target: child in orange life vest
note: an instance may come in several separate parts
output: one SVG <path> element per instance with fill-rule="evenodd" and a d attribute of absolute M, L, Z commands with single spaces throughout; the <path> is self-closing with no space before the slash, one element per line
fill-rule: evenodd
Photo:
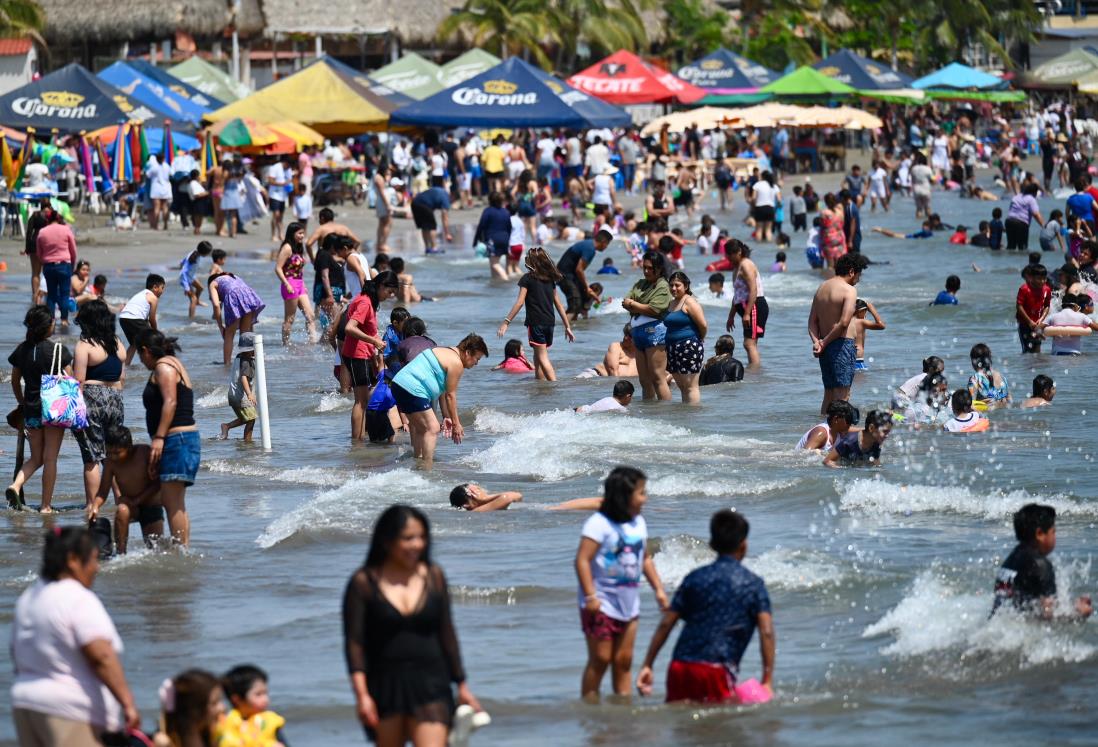
<path fill-rule="evenodd" d="M 972 397 L 968 389 L 958 389 L 952 394 L 951 403 L 954 416 L 943 425 L 947 431 L 955 433 L 971 433 L 985 431 L 989 428 L 989 421 L 978 413 L 974 412 Z"/>
<path fill-rule="evenodd" d="M 285 719 L 269 709 L 268 677 L 264 671 L 252 665 L 240 665 L 227 672 L 222 679 L 223 688 L 233 707 L 229 714 L 224 717 L 214 730 L 214 747 L 284 747 L 282 728 L 285 724 Z"/>

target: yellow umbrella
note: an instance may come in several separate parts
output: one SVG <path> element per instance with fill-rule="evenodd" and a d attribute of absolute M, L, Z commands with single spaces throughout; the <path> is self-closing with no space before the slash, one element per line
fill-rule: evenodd
<path fill-rule="evenodd" d="M 323 135 L 308 126 L 295 121 L 281 121 L 268 124 L 269 129 L 292 140 L 299 149 L 310 146 L 318 146 L 323 145 L 325 139 Z"/>

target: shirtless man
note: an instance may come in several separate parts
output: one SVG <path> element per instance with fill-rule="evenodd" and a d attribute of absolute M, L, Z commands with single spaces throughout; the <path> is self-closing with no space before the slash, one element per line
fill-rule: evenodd
<path fill-rule="evenodd" d="M 146 544 L 150 544 L 151 538 L 163 535 L 163 511 L 159 496 L 160 488 L 159 480 L 150 480 L 148 474 L 150 447 L 146 445 L 133 446 L 131 432 L 126 427 L 111 427 L 104 434 L 107 458 L 97 494 L 85 509 L 88 521 L 95 521 L 113 483 L 116 483 L 115 544 L 117 554 L 126 554 L 130 522 L 135 516 L 140 523 Z"/>
<path fill-rule="evenodd" d="M 403 259 L 398 257 L 393 257 L 390 261 L 390 270 L 397 274 L 399 284 L 397 294 L 400 303 L 417 303 L 423 300 L 414 283 L 414 278 L 412 274 L 405 272 L 405 263 Z"/>
<path fill-rule="evenodd" d="M 357 251 L 361 243 L 357 236 L 346 226 L 334 221 L 334 212 L 329 208 L 325 207 L 320 210 L 318 215 L 319 225 L 306 240 L 306 249 L 311 263 L 315 262 L 314 246 L 323 246 L 324 239 L 329 235 L 335 234 L 349 238 L 354 242 L 352 250 Z"/>
<path fill-rule="evenodd" d="M 636 351 L 633 341 L 630 326 L 626 324 L 621 342 L 612 342 L 608 347 L 603 363 L 594 367 L 600 376 L 609 376 L 623 378 L 639 377 L 636 361 Z"/>
<path fill-rule="evenodd" d="M 857 298 L 855 287 L 869 262 L 862 254 L 846 254 L 836 262 L 835 276 L 820 285 L 813 299 L 808 324 L 814 357 L 819 359 L 823 383 L 825 389 L 820 413 L 825 416 L 829 404 L 836 400 L 848 400 L 855 370 L 856 360 L 854 316 Z"/>
<path fill-rule="evenodd" d="M 482 487 L 473 483 L 457 485 L 450 493 L 450 503 L 452 507 L 474 512 L 483 512 L 505 510 L 511 505 L 522 501 L 523 493 L 516 491 L 512 491 L 490 494 Z M 546 506 L 545 510 L 555 511 L 568 510 L 598 511 L 602 501 L 601 497 L 574 499 L 557 504 Z"/>
<path fill-rule="evenodd" d="M 646 220 L 650 222 L 657 218 L 661 218 L 666 219 L 675 213 L 675 206 L 671 200 L 665 195 L 665 183 L 661 181 L 655 181 L 652 185 L 652 193 L 646 197 L 645 210 L 647 215 Z"/>
<path fill-rule="evenodd" d="M 208 175 L 210 196 L 214 214 L 215 230 L 216 235 L 221 236 L 227 235 L 224 231 L 224 214 L 221 208 L 221 201 L 224 191 L 226 176 L 224 168 L 219 164 L 209 170 Z"/>

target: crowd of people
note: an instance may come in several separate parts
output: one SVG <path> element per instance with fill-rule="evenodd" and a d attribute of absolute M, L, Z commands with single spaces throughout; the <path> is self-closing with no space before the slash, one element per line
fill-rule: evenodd
<path fill-rule="evenodd" d="M 519 289 L 495 332 L 505 339 L 521 310 L 533 361 L 527 360 L 522 339 L 508 339 L 499 370 L 558 381 L 550 354 L 558 318 L 568 341 L 604 294 L 594 275 L 621 273 L 604 253 L 619 241 L 637 278 L 620 303 L 630 319 L 602 362 L 585 374 L 615 380 L 607 397 L 576 409 L 586 417 L 612 417 L 630 408 L 638 382 L 642 399 L 700 405 L 704 387 L 738 381 L 760 368 L 769 313 L 765 276 L 787 271 L 785 251 L 761 268 L 750 244 L 789 248 L 786 229 L 806 233 L 808 262 L 822 272 L 808 312 L 806 350 L 819 362 L 823 391 L 819 422 L 799 442 L 829 467 L 876 465 L 895 427 L 939 428 L 964 434 L 989 430 L 988 412 L 1012 404 L 1011 390 L 986 344 L 973 345 L 968 385 L 950 392 L 942 359 L 930 356 L 888 403 L 862 416 L 850 400 L 856 373 L 867 370 L 867 333 L 886 330 L 884 318 L 855 288 L 873 263 L 861 251 L 861 210 L 894 210 L 909 193 L 929 235 L 946 227 L 930 210 L 934 187 L 979 198 L 973 168 L 995 148 L 973 133 L 998 123 L 998 111 L 884 108 L 868 175 L 854 165 L 839 190 L 819 195 L 809 179 L 782 194 L 797 167 L 797 139 L 778 127 L 765 143 L 755 131 L 697 130 L 642 139 L 637 132 L 523 132 L 484 143 L 475 133 L 448 133 L 438 140 L 369 145 L 370 187 L 379 226 L 370 263 L 366 244 L 325 207 L 310 234 L 306 152 L 297 163 L 274 162 L 261 180 L 241 161 L 201 190 L 152 194 L 152 227 L 162 226 L 186 193 L 196 234 L 203 200 L 221 200 L 215 230 L 231 236 L 249 223 L 226 193 L 255 194 L 271 216 L 274 273 L 283 301 L 282 341 L 289 346 L 300 313 L 309 343 L 331 347 L 339 390 L 352 395 L 351 439 L 391 445 L 406 431 L 414 456 L 430 469 L 440 434 L 459 445 L 466 434 L 457 400 L 462 376 L 490 354 L 485 338 L 472 332 L 450 347 L 436 342 L 412 309 L 426 299 L 387 242 L 394 217 L 412 219 L 428 254 L 442 251 L 435 214 L 440 213 L 443 241 L 453 242 L 449 210 L 483 205 L 473 240 L 488 261 L 490 282 Z M 46 532 L 40 577 L 20 598 L 13 621 L 13 714 L 21 745 L 104 744 L 104 734 L 139 730 L 141 721 L 121 663 L 122 639 L 92 589 L 104 545 L 125 553 L 134 519 L 150 544 L 160 535 L 185 548 L 191 541 L 185 495 L 199 471 L 201 455 L 193 384 L 175 340 L 158 329 L 157 310 L 169 282 L 156 272 L 115 314 L 59 213 L 43 205 L 29 224 L 26 252 L 31 258 L 32 303 L 24 318 L 25 340 L 9 356 L 18 408 L 8 419 L 28 439 L 31 453 L 5 493 L 12 509 L 23 509 L 26 481 L 42 469 L 41 512 L 50 513 L 61 441 L 70 430 L 81 447 L 88 527 L 55 527 Z M 667 701 L 759 703 L 772 697 L 776 654 L 774 615 L 764 581 L 743 566 L 750 524 L 741 513 L 724 508 L 708 524 L 714 562 L 693 570 L 669 596 L 647 548 L 647 477 L 636 467 L 620 466 L 605 478 L 602 496 L 551 508 L 588 511 L 575 559 L 580 626 L 588 649 L 579 692 L 596 701 L 607 669 L 616 695 L 652 694 L 657 658 L 679 620 L 685 622 L 665 677 Z M 343 600 L 345 654 L 356 713 L 369 738 L 383 745 L 438 745 L 454 734 L 459 741 L 488 720 L 466 681 L 445 573 L 432 559 L 430 521 L 415 507 L 394 504 L 377 517 L 367 557 L 348 582 Z M 1049 337 L 1055 354 L 1077 354 L 1083 332 L 1098 329 L 1084 282 L 1095 282 L 1098 243 L 1093 240 L 1098 199 L 1081 173 L 1067 204 L 1068 221 L 1041 248 L 1065 254 L 1054 292 L 1040 254 L 1026 269 L 1015 307 L 1022 351 L 1035 354 Z M 265 673 L 244 664 L 220 676 L 192 669 L 166 681 L 159 694 L 163 718 L 152 743 L 174 746 L 284 743 L 285 721 L 270 709 Z M 208 301 L 221 336 L 233 419 L 220 425 L 222 439 L 238 427 L 250 439 L 257 417 L 255 323 L 267 304 L 229 265 L 229 254 L 203 241 L 179 263 L 179 283 L 192 316 Z M 1003 564 L 995 584 L 995 608 L 1007 603 L 1043 618 L 1090 616 L 1088 598 L 1066 611 L 1055 603 L 1055 510 L 1031 503 L 1013 516 L 1018 545 Z M 1028 118 L 1021 141 L 1004 126 L 1002 189 L 1012 199 L 1005 223 L 994 215 L 987 232 L 1025 250 L 1030 220 L 1047 227 L 1034 198 L 1057 172 L 1056 158 L 1042 185 L 1032 174 L 1014 172 L 1014 148 L 1028 148 Z M 683 247 L 691 244 L 716 257 L 707 268 L 708 291 L 729 305 L 712 358 L 705 355 L 710 326 L 685 271 Z M 681 230 L 712 185 L 722 214 L 742 188 L 748 207 L 745 228 L 725 228 L 707 213 L 695 238 Z M 127 369 L 135 357 L 150 373 L 141 395 L 149 444 L 135 443 L 122 406 Z M 651 587 L 662 615 L 635 680 L 632 671 L 642 576 Z M 522 500 L 519 493 L 491 494 L 468 482 L 451 492 L 451 505 L 475 512 L 502 510 Z M 1071 172 L 1072 119 L 1042 112 L 1038 149 L 1066 134 Z M 757 629 L 762 662 L 760 681 L 739 681 L 739 663 Z M 1023 407 L 1048 406 L 1057 391 L 1051 377 L 1038 374 Z M 950 276 L 934 304 L 958 306 L 959 277 Z M 73 312 L 80 336 L 72 351 L 54 333 L 65 330 Z M 113 530 L 101 528 L 110 492 L 114 492 Z M 736 175 L 725 161 L 752 158 L 756 165 Z M 737 319 L 748 366 L 734 358 Z M 621 195 L 644 201 L 642 212 L 624 210 Z M 544 246 L 553 240 L 568 244 L 556 261 Z M 294 220 L 282 223 L 292 193 Z"/>

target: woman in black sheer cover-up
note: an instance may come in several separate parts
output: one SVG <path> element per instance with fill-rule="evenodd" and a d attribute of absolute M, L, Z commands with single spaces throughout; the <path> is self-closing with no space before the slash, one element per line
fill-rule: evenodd
<path fill-rule="evenodd" d="M 457 637 L 453 625 L 446 579 L 441 569 L 430 562 L 429 526 L 426 517 L 414 508 L 399 505 L 388 508 L 378 519 L 365 565 L 351 577 L 344 596 L 343 615 L 346 659 L 356 701 L 356 709 L 369 737 L 383 747 L 402 745 L 411 740 L 417 747 L 442 747 L 446 741 L 455 704 L 451 682 L 458 685 L 458 700 L 481 710 L 466 684 Z"/>

